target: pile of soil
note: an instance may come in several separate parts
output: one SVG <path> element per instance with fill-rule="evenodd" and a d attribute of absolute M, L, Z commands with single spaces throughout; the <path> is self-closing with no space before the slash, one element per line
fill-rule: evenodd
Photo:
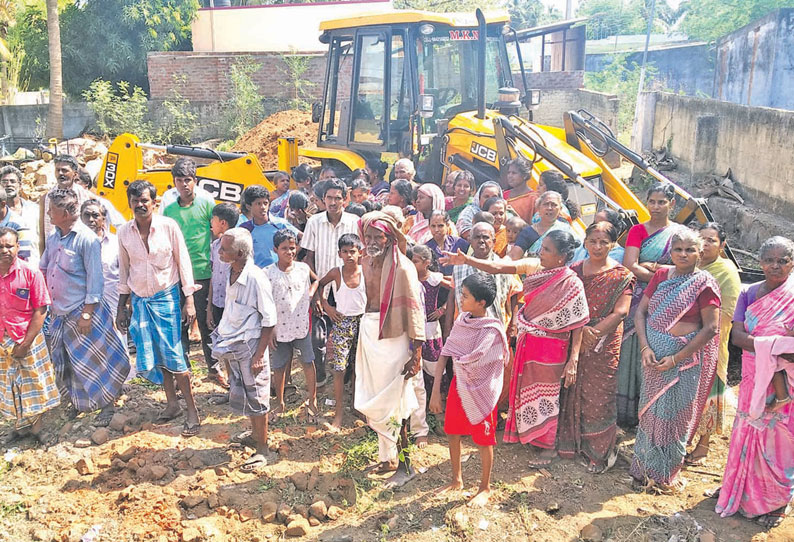
<path fill-rule="evenodd" d="M 297 138 L 299 147 L 316 148 L 317 125 L 311 121 L 311 113 L 297 110 L 288 110 L 276 113 L 268 117 L 238 140 L 231 150 L 249 152 L 256 154 L 263 169 L 270 170 L 277 168 L 278 150 L 278 138 L 289 136 Z"/>

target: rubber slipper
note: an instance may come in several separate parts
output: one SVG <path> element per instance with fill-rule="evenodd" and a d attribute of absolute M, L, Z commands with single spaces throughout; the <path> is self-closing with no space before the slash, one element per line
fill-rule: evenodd
<path fill-rule="evenodd" d="M 97 427 L 106 427 L 109 425 L 112 418 L 116 411 L 101 411 L 96 417 L 93 424 Z"/>
<path fill-rule="evenodd" d="M 177 418 L 182 415 L 182 410 L 172 414 L 165 414 L 167 410 L 162 410 L 164 411 L 159 412 L 157 417 L 154 422 L 156 425 L 160 424 L 164 424 L 169 422 Z"/>
<path fill-rule="evenodd" d="M 208 399 L 208 403 L 215 406 L 219 405 L 228 404 L 230 400 L 230 397 L 228 393 L 224 394 L 218 394 L 214 395 Z"/>
<path fill-rule="evenodd" d="M 255 454 L 252 456 L 241 465 L 240 470 L 243 472 L 255 472 L 264 467 L 268 464 L 267 458 L 262 454 Z"/>
<path fill-rule="evenodd" d="M 181 432 L 181 436 L 187 438 L 192 437 L 198 435 L 201 425 L 201 421 L 191 425 L 186 422 L 183 426 L 183 431 Z"/>

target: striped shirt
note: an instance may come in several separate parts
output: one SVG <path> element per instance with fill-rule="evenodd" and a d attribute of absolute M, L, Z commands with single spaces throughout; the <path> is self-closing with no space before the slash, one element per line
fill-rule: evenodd
<path fill-rule="evenodd" d="M 6 227 L 12 229 L 17 232 L 19 248 L 18 257 L 25 261 L 29 261 L 35 265 L 38 261 L 38 254 L 34 255 L 32 247 L 32 230 L 22 217 L 16 214 L 10 207 L 6 207 L 6 212 L 5 217 L 0 218 L 0 227 Z"/>
<path fill-rule="evenodd" d="M 495 301 L 486 311 L 487 316 L 496 318 L 506 325 L 510 322 L 510 315 L 507 310 L 508 306 L 507 301 L 514 295 L 521 291 L 521 284 L 516 275 L 501 274 L 494 275 L 497 288 Z M 453 280 L 455 299 L 458 311 L 460 312 L 460 305 L 464 278 L 481 271 L 467 264 L 463 265 L 455 265 L 453 269 Z M 490 261 L 501 261 L 501 259 L 492 251 L 486 259 Z"/>
<path fill-rule="evenodd" d="M 314 215 L 308 219 L 300 247 L 314 253 L 314 263 L 316 276 L 320 279 L 332 269 L 344 265 L 338 254 L 338 241 L 341 236 L 348 233 L 358 234 L 358 225 L 359 217 L 351 213 L 344 212 L 336 226 L 332 225 L 328 220 L 326 211 Z M 336 291 L 336 285 L 333 280 L 325 289 L 324 293 L 327 297 L 329 287 Z"/>

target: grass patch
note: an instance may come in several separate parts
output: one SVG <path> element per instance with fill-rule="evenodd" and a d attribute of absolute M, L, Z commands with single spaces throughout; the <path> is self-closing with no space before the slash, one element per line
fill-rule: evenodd
<path fill-rule="evenodd" d="M 129 382 L 134 385 L 142 387 L 148 390 L 153 391 L 159 390 L 161 386 L 160 386 L 149 381 L 144 378 L 140 377 L 136 377 Z"/>
<path fill-rule="evenodd" d="M 8 503 L 0 502 L 0 518 L 10 517 L 15 515 L 26 511 L 26 506 L 20 502 L 12 504 Z"/>
<path fill-rule="evenodd" d="M 269 478 L 262 481 L 258 488 L 258 492 L 265 492 L 276 487 L 276 485 L 275 481 Z"/>
<path fill-rule="evenodd" d="M 369 430 L 364 437 L 354 444 L 345 450 L 345 458 L 341 468 L 342 472 L 347 473 L 360 470 L 367 466 L 377 454 L 378 448 L 377 434 Z"/>
<path fill-rule="evenodd" d="M 204 377 L 208 375 L 208 369 L 205 364 L 201 364 L 195 359 L 189 359 L 191 372 L 195 376 Z"/>

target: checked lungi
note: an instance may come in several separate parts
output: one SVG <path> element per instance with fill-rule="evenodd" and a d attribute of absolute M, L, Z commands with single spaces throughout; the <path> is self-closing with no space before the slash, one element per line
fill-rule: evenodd
<path fill-rule="evenodd" d="M 55 368 L 57 385 L 62 397 L 70 399 L 74 407 L 80 412 L 88 412 L 105 407 L 115 401 L 130 370 L 128 351 L 113 326 L 112 313 L 106 301 L 102 300 L 96 307 L 92 316 L 90 333 L 84 335 L 77 328 L 83 309 L 79 307 L 67 315 L 53 316 L 49 326 L 47 338 L 51 357 Z"/>
<path fill-rule="evenodd" d="M 0 341 L 0 414 L 7 418 L 16 420 L 16 428 L 20 429 L 31 425 L 37 417 L 60 403 L 60 396 L 57 389 L 54 371 L 47 346 L 43 334 L 39 333 L 25 358 L 12 358 L 12 351 L 16 344 L 8 335 L 4 335 Z"/>
<path fill-rule="evenodd" d="M 129 331 L 131 337 L 136 347 L 136 367 L 139 374 L 151 382 L 158 385 L 163 383 L 163 369 L 173 374 L 187 373 L 188 367 L 184 358 L 184 352 L 181 340 L 181 317 L 179 285 L 177 284 L 150 297 L 140 297 L 133 292 L 131 296 L 132 314 Z"/>

